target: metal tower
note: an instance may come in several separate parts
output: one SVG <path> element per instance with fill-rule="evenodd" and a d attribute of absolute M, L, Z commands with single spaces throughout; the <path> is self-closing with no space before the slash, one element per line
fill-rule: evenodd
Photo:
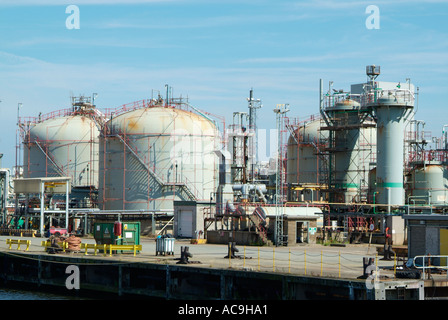
<path fill-rule="evenodd" d="M 260 109 L 262 107 L 261 100 L 253 98 L 253 89 L 250 90 L 250 95 L 248 99 L 249 117 L 249 131 L 252 132 L 252 137 L 249 142 L 249 156 L 251 159 L 251 168 L 250 179 L 253 183 L 255 179 L 255 166 L 258 161 L 258 151 L 257 153 L 258 148 L 257 129 L 256 120 L 257 116 L 256 115 L 257 109 Z"/>
<path fill-rule="evenodd" d="M 285 150 L 283 140 L 283 131 L 285 127 L 284 123 L 285 121 L 285 115 L 289 110 L 289 104 L 278 104 L 274 110 L 274 112 L 276 115 L 276 119 L 278 138 L 278 150 L 276 166 L 276 186 L 275 203 L 276 211 L 275 234 L 274 232 L 275 240 L 275 246 L 283 245 L 285 240 L 284 235 L 283 222 L 284 208 L 283 204 L 285 199 L 285 183 L 284 162 L 284 158 Z"/>

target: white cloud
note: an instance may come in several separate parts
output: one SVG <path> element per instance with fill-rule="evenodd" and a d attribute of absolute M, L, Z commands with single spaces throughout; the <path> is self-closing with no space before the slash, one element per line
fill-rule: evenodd
<path fill-rule="evenodd" d="M 4 63 L 4 64 L 8 66 L 12 64 L 17 64 L 36 63 L 42 63 L 43 61 L 30 57 L 24 56 L 15 55 L 7 52 L 1 52 L 0 50 L 0 64 Z"/>

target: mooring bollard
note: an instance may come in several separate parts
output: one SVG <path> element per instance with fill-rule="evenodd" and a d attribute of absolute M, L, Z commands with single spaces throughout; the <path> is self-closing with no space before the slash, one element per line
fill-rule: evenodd
<path fill-rule="evenodd" d="M 188 259 L 192 257 L 192 255 L 189 251 L 189 247 L 187 246 L 183 247 L 182 245 L 181 250 L 181 257 L 179 262 L 177 263 L 180 264 L 186 264 L 190 263 Z"/>
<path fill-rule="evenodd" d="M 373 271 L 371 267 L 370 269 L 369 266 L 373 266 L 375 262 L 374 260 L 376 259 L 368 257 L 363 257 L 363 278 L 367 278 L 372 275 Z"/>
<path fill-rule="evenodd" d="M 235 247 L 236 243 L 234 242 L 229 242 L 228 245 L 228 255 L 223 258 L 230 258 L 228 259 L 236 258 L 235 252 L 239 252 L 239 250 Z"/>

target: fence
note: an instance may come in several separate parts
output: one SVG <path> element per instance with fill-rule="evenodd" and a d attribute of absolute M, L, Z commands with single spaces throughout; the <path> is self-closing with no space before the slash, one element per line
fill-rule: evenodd
<path fill-rule="evenodd" d="M 340 278 L 356 278 L 364 274 L 363 258 L 366 257 L 374 258 L 375 268 L 377 275 L 380 268 L 387 266 L 387 270 L 381 272 L 381 274 L 390 274 L 394 278 L 397 267 L 397 261 L 396 257 L 390 261 L 382 261 L 378 258 L 378 254 L 359 251 L 355 253 L 349 253 L 338 250 L 320 250 L 316 248 L 297 248 L 273 247 L 249 247 L 243 246 L 233 257 L 230 255 L 226 255 L 225 259 L 214 259 L 214 265 L 228 268 L 252 271 L 271 272 L 275 272 L 314 276 Z M 215 254 L 210 252 L 199 255 L 194 254 L 199 260 L 203 257 Z"/>
<path fill-rule="evenodd" d="M 374 248 L 361 247 L 357 248 L 347 248 L 312 246 L 300 247 L 266 247 L 244 246 L 238 247 L 233 256 L 228 257 L 228 253 L 224 246 L 192 246 L 190 251 L 193 255 L 192 259 L 210 267 L 261 272 L 271 272 L 298 275 L 334 278 L 355 279 L 366 274 L 364 258 L 373 258 L 373 265 L 369 268 L 375 272 L 375 280 L 381 280 L 385 275 L 389 280 L 397 275 L 397 258 L 390 261 L 382 260 Z M 143 245 L 139 257 L 149 262 L 171 261 L 171 257 L 162 259 L 156 255 L 156 243 L 152 241 Z M 29 250 L 34 250 L 35 245 Z M 435 259 L 438 256 L 430 256 Z"/>
<path fill-rule="evenodd" d="M 446 255 L 418 255 L 420 256 L 415 256 L 412 261 L 413 262 L 413 266 L 418 269 L 422 269 L 422 279 L 424 280 L 426 279 L 426 275 L 431 269 L 446 270 L 447 272 L 447 279 L 448 277 L 448 256 Z M 434 264 L 435 260 L 437 260 L 440 259 L 440 265 L 436 265 Z M 421 264 L 417 263 L 417 262 L 420 258 L 421 260 Z M 444 265 L 441 264 L 443 263 Z"/>

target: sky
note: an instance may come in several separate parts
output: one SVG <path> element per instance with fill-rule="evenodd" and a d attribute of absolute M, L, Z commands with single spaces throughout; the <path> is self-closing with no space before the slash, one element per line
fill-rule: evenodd
<path fill-rule="evenodd" d="M 97 93 L 96 104 L 99 109 L 112 108 L 150 97 L 156 92 L 165 93 L 166 83 L 172 88 L 173 96 L 187 97 L 193 106 L 225 118 L 226 125 L 231 124 L 233 111 L 247 111 L 247 99 L 251 88 L 263 106 L 258 111 L 257 127 L 268 132 L 276 128 L 274 109 L 277 104 L 289 104 L 288 117 L 303 120 L 319 112 L 319 80 L 323 79 L 325 90 L 331 80 L 334 88 L 348 90 L 351 84 L 366 82 L 365 66 L 373 64 L 382 66 L 379 80 L 405 83 L 408 77 L 419 90 L 416 119 L 425 121 L 425 128 L 435 137 L 441 136 L 442 128 L 448 121 L 448 91 L 445 86 L 448 82 L 448 0 L 374 0 L 370 1 L 348 0 L 338 1 L 316 0 L 293 1 L 251 0 L 77 0 L 0 0 L 0 153 L 4 153 L 2 166 L 11 168 L 15 163 L 16 125 L 18 116 L 34 116 L 70 107 L 70 97 Z M 373 5 L 376 11 L 366 10 Z"/>

